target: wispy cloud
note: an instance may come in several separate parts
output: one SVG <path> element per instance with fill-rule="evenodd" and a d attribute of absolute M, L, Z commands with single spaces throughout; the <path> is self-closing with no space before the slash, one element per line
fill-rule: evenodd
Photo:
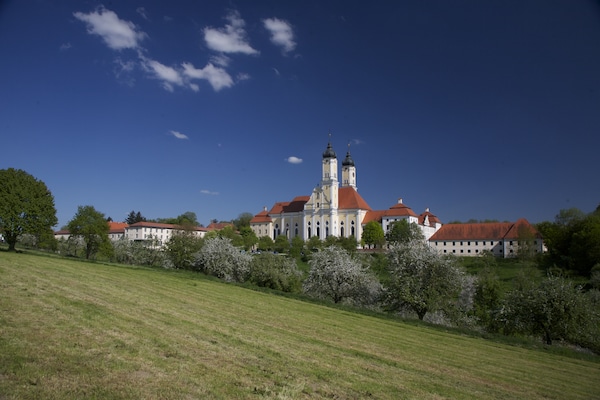
<path fill-rule="evenodd" d="M 162 81 L 163 87 L 171 93 L 174 89 L 173 85 L 182 86 L 184 85 L 184 81 L 179 71 L 171 67 L 164 65 L 159 62 L 154 60 L 141 57 L 142 61 L 142 65 L 146 71 L 150 72 L 154 77 Z"/>
<path fill-rule="evenodd" d="M 200 69 L 195 68 L 191 63 L 182 63 L 183 70 L 183 74 L 190 79 L 200 79 L 207 80 L 215 91 L 216 91 L 233 86 L 234 83 L 232 77 L 223 68 L 217 67 L 210 63 L 207 64 L 204 68 Z"/>
<path fill-rule="evenodd" d="M 200 193 L 208 195 L 219 195 L 219 192 L 212 191 L 204 189 L 199 191 L 201 192 Z"/>
<path fill-rule="evenodd" d="M 360 139 L 351 139 L 351 144 L 357 145 L 364 144 L 364 141 Z"/>
<path fill-rule="evenodd" d="M 58 48 L 62 51 L 66 51 L 69 50 L 72 46 L 70 42 L 65 43 L 61 44 L 60 48 Z"/>
<path fill-rule="evenodd" d="M 204 39 L 208 47 L 213 50 L 224 53 L 258 54 L 258 51 L 251 47 L 246 36 L 246 32 L 244 28 L 245 22 L 237 11 L 231 11 L 226 17 L 229 23 L 223 28 L 217 28 L 207 27 L 203 29 Z"/>
<path fill-rule="evenodd" d="M 285 161 L 292 164 L 299 164 L 303 162 L 304 161 L 300 158 L 293 156 L 291 156 L 285 159 Z"/>
<path fill-rule="evenodd" d="M 272 43 L 282 48 L 283 52 L 287 53 L 294 50 L 296 46 L 296 42 L 294 40 L 294 34 L 291 25 L 286 21 L 275 18 L 263 19 L 264 27 L 269 31 L 271 35 L 270 39 Z"/>
<path fill-rule="evenodd" d="M 136 12 L 146 20 L 149 20 L 147 13 L 144 7 L 138 7 L 136 10 Z"/>
<path fill-rule="evenodd" d="M 75 12 L 73 15 L 78 19 L 86 23 L 88 33 L 100 36 L 109 48 L 116 50 L 131 49 L 139 48 L 141 41 L 146 37 L 145 33 L 141 31 L 130 21 L 121 20 L 114 12 L 101 7 L 96 10 L 87 14 L 80 12 Z"/>
<path fill-rule="evenodd" d="M 173 136 L 178 139 L 182 139 L 183 140 L 188 139 L 188 136 L 184 134 L 177 131 L 172 130 L 168 132 Z"/>

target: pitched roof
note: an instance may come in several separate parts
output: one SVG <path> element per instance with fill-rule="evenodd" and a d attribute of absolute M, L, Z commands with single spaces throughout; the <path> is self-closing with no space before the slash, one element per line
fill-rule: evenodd
<path fill-rule="evenodd" d="M 430 239 L 430 241 L 471 240 L 481 240 L 518 239 L 523 229 L 527 229 L 535 235 L 535 237 L 542 238 L 537 231 L 526 219 L 520 219 L 515 223 L 508 222 L 482 223 L 452 224 L 444 224 Z"/>
<path fill-rule="evenodd" d="M 339 188 L 338 193 L 338 209 L 354 209 L 371 210 L 371 207 L 367 203 L 353 187 L 348 186 Z"/>
<path fill-rule="evenodd" d="M 419 222 L 418 220 L 419 225 L 424 225 L 425 221 L 426 216 L 427 217 L 430 225 L 435 225 L 436 223 L 440 223 L 441 225 L 441 220 L 436 216 L 429 211 L 429 209 L 426 209 L 426 211 L 419 215 Z"/>
<path fill-rule="evenodd" d="M 112 234 L 120 233 L 124 233 L 125 229 L 128 225 L 127 223 L 121 222 L 117 222 L 109 221 L 109 233 Z"/>
<path fill-rule="evenodd" d="M 417 217 L 416 213 L 409 207 L 403 203 L 402 199 L 399 199 L 397 203 L 389 208 L 388 210 L 385 210 L 384 217 L 404 217 L 408 216 Z"/>
<path fill-rule="evenodd" d="M 257 214 L 251 219 L 250 223 L 267 223 L 272 222 L 272 218 L 270 217 L 266 208 L 265 206 L 264 210 Z"/>
<path fill-rule="evenodd" d="M 384 215 L 387 210 L 368 210 L 366 214 L 361 223 L 362 225 L 366 225 L 368 223 L 372 221 L 377 221 L 375 222 L 381 223 Z"/>

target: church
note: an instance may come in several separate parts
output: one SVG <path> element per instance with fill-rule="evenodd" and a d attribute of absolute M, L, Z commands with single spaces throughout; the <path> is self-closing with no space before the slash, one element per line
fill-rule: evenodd
<path fill-rule="evenodd" d="M 269 211 L 265 206 L 262 212 L 255 215 L 250 223 L 251 228 L 258 237 L 269 236 L 274 240 L 281 235 L 285 235 L 289 240 L 298 236 L 305 241 L 315 236 L 323 240 L 329 236 L 342 237 L 355 237 L 360 244 L 365 225 L 371 221 L 377 221 L 382 227 L 385 234 L 393 223 L 404 219 L 419 226 L 427 241 L 442 225 L 440 220 L 427 209 L 419 216 L 400 199 L 387 210 L 373 210 L 358 192 L 356 165 L 350 154 L 349 147 L 341 166 L 341 182 L 338 177 L 338 160 L 330 140 L 322 156 L 322 171 L 320 183 L 314 188 L 310 196 L 298 196 L 290 201 L 275 203 Z"/>

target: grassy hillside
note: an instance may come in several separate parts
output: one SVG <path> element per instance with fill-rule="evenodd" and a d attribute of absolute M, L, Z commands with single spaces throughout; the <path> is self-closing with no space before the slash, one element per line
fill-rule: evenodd
<path fill-rule="evenodd" d="M 504 399 L 581 399 L 600 398 L 600 363 L 506 345 L 399 322 L 362 315 L 257 292 L 204 279 L 197 274 L 104 265 L 0 251 L 0 399 L 124 398 L 174 398 L 276 398 L 397 399 L 401 398 Z"/>

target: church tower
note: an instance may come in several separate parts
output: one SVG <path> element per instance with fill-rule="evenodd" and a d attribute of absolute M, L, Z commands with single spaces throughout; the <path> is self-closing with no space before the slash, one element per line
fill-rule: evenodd
<path fill-rule="evenodd" d="M 342 187 L 351 187 L 357 190 L 356 183 L 356 169 L 355 164 L 350 154 L 350 142 L 348 145 L 348 150 L 345 158 L 342 163 Z"/>
<path fill-rule="evenodd" d="M 337 179 L 338 167 L 336 154 L 331 145 L 331 142 L 329 141 L 326 149 L 323 153 L 322 166 L 322 173 L 321 188 L 323 196 L 322 207 L 331 209 L 332 210 L 337 210 L 338 206 L 338 188 L 339 184 Z"/>

